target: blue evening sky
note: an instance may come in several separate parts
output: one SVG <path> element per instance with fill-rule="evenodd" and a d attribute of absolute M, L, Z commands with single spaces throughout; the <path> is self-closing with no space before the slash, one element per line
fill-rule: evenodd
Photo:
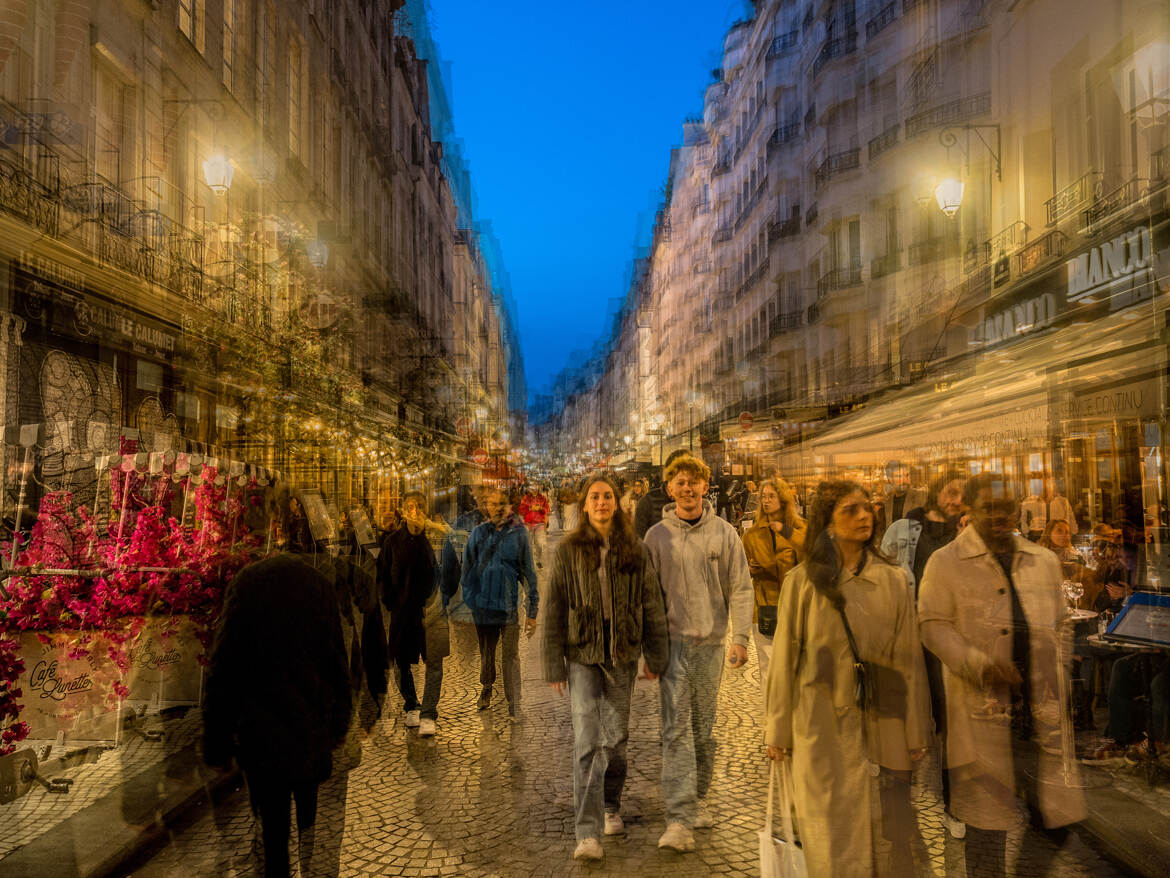
<path fill-rule="evenodd" d="M 702 112 L 702 93 L 721 60 L 720 44 L 728 26 L 751 8 L 745 0 L 600 0 L 586 4 L 523 0 L 432 0 L 430 21 L 451 94 L 455 131 L 464 143 L 477 200 L 477 217 L 493 222 L 516 300 L 529 392 L 543 390 L 574 349 L 588 347 L 604 332 L 612 300 L 624 296 L 637 243 L 644 243 L 667 172 L 670 147 L 680 144 L 684 117 Z"/>

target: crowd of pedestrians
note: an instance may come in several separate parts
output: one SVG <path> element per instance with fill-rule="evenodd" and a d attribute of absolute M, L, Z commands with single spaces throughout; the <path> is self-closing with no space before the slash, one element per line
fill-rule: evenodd
<path fill-rule="evenodd" d="M 723 669 L 744 667 L 753 641 L 761 678 L 762 756 L 791 765 L 792 802 L 809 875 L 834 876 L 914 873 L 925 857 L 910 789 L 940 783 L 948 830 L 966 842 L 968 868 L 981 875 L 1006 873 L 1005 838 L 1020 800 L 1059 849 L 1068 826 L 1084 817 L 1084 802 L 1063 721 L 1072 711 L 1065 675 L 1073 657 L 1062 584 L 1075 575 L 1102 585 L 1085 591 L 1091 605 L 1105 607 L 1127 596 L 1123 558 L 1112 542 L 1096 547 L 1095 577 L 1068 568 L 1081 560 L 1070 544 L 1075 523 L 1051 517 L 1032 540 L 1020 534 L 1021 498 L 1001 475 L 946 472 L 915 490 L 896 464 L 878 492 L 851 481 L 824 481 L 803 497 L 777 474 L 755 482 L 714 478 L 706 462 L 680 450 L 666 458 L 658 485 L 622 484 L 603 471 L 549 493 L 534 485 L 515 495 L 502 487 L 476 488 L 450 522 L 428 516 L 426 495 L 406 493 L 376 555 L 376 592 L 390 623 L 362 629 L 360 651 L 376 697 L 379 662 L 394 674 L 407 727 L 435 736 L 451 620 L 474 624 L 480 655 L 478 710 L 487 710 L 495 694 L 498 652 L 509 719 L 523 721 L 519 642 L 543 621 L 538 645 L 545 682 L 567 699 L 573 731 L 572 776 L 577 860 L 601 860 L 604 837 L 620 834 L 634 680 L 658 681 L 665 820 L 657 846 L 682 852 L 695 849 L 697 832 L 726 817 L 707 797 L 717 762 L 714 731 Z M 288 800 L 295 797 L 301 834 L 312 825 L 314 786 L 328 775 L 328 751 L 343 737 L 351 707 L 345 655 L 331 624 L 308 609 L 329 590 L 310 565 L 288 554 L 247 569 L 232 583 L 211 658 L 206 701 L 206 759 L 219 766 L 236 756 L 245 772 L 267 847 L 288 835 Z M 264 636 L 304 643 L 304 685 L 264 708 L 238 689 L 234 668 L 263 654 Z M 1123 667 L 1109 688 L 1122 724 L 1131 683 Z M 289 742 L 260 746 L 258 730 L 289 729 Z M 281 612 L 259 623 L 260 606 L 281 588 Z M 304 553 L 302 529 L 289 522 L 290 549 Z M 274 753 L 298 768 L 275 779 Z M 421 701 L 411 669 L 421 662 L 425 666 Z M 275 856 L 268 874 L 287 874 L 287 859 Z M 549 527 L 562 531 L 551 557 L 546 551 Z"/>

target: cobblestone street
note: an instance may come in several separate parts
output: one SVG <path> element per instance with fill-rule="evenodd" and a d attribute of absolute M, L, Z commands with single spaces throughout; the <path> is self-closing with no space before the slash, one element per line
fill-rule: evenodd
<path fill-rule="evenodd" d="M 607 859 L 595 867 L 572 863 L 573 837 L 570 723 L 567 698 L 556 695 L 540 678 L 536 638 L 521 641 L 524 722 L 510 723 L 499 683 L 490 711 L 475 711 L 478 668 L 474 628 L 455 624 L 436 737 L 427 739 L 406 728 L 393 685 L 384 716 L 363 732 L 357 723 L 337 762 L 341 770 L 321 788 L 320 809 L 311 844 L 293 841 L 293 856 L 302 876 L 459 876 L 636 875 L 655 876 L 758 875 L 757 831 L 763 822 L 767 775 L 758 722 L 759 678 L 754 652 L 745 670 L 724 672 L 716 732 L 719 749 L 710 799 L 717 826 L 696 833 L 697 850 L 690 854 L 659 852 L 655 843 L 663 829 L 657 684 L 640 681 L 633 698 L 628 779 L 623 805 L 627 834 L 603 840 Z M 247 793 L 241 790 L 187 824 L 150 862 L 128 874 L 149 878 L 260 874 Z M 944 875 L 944 862 L 962 868 L 962 844 L 945 837 L 935 794 L 918 789 L 920 827 L 930 862 L 923 874 Z M 1049 874 L 1107 876 L 1117 874 L 1074 836 Z M 1038 874 L 1029 866 L 1046 841 L 1022 830 L 1011 837 L 1014 858 L 1024 846 L 1016 874 Z M 367 702 L 361 706 L 368 718 L 373 706 Z"/>

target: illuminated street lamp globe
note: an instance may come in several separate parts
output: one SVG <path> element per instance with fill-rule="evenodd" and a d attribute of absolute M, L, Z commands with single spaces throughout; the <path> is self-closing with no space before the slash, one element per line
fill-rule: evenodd
<path fill-rule="evenodd" d="M 961 205 L 965 184 L 955 178 L 945 178 L 937 186 L 934 191 L 935 198 L 939 207 L 947 217 L 953 217 Z"/>
<path fill-rule="evenodd" d="M 217 154 L 210 157 L 203 162 L 203 168 L 206 182 L 209 188 L 218 195 L 226 193 L 230 188 L 234 173 L 234 169 L 230 161 L 222 154 Z"/>

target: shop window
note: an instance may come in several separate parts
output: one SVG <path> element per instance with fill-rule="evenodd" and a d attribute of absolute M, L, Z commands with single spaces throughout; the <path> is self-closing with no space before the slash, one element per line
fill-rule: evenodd
<path fill-rule="evenodd" d="M 179 391 L 175 395 L 175 410 L 179 418 L 196 423 L 200 420 L 201 408 L 201 402 L 198 396 L 192 393 L 184 392 Z"/>
<path fill-rule="evenodd" d="M 163 388 L 163 369 L 161 365 L 139 359 L 136 364 L 136 385 L 139 390 L 154 394 L 160 394 Z"/>
<path fill-rule="evenodd" d="M 234 431 L 238 423 L 238 412 L 235 407 L 221 404 L 217 404 L 216 409 L 216 424 L 217 430 L 224 431 Z"/>

